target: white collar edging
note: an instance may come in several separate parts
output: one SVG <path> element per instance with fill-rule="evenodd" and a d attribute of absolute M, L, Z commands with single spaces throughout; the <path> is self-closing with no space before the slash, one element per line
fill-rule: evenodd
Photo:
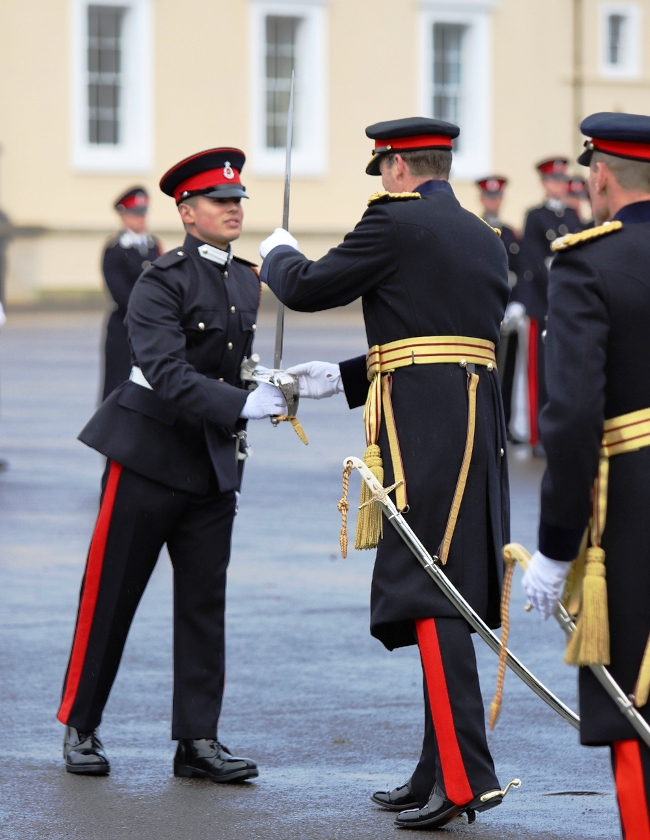
<path fill-rule="evenodd" d="M 204 243 L 197 248 L 200 256 L 205 259 L 221 266 L 228 264 L 232 259 L 232 246 L 229 245 L 227 252 L 218 248 Z"/>

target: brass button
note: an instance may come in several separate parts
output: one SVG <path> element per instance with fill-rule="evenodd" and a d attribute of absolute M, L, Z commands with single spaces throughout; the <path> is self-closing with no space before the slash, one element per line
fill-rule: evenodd
<path fill-rule="evenodd" d="M 487 371 L 490 372 L 492 371 L 494 367 L 493 362 L 492 364 L 491 362 L 487 364 Z"/>
<path fill-rule="evenodd" d="M 501 448 L 500 451 L 501 457 L 503 457 L 505 453 L 503 448 Z"/>
<path fill-rule="evenodd" d="M 252 330 L 255 331 L 256 331 L 257 327 L 257 325 L 255 324 L 252 325 Z"/>
<path fill-rule="evenodd" d="M 233 348 L 233 344 L 232 342 L 228 342 L 227 347 L 230 350 L 234 349 Z"/>
<path fill-rule="evenodd" d="M 223 379 L 222 377 L 217 380 L 221 382 L 225 381 L 224 380 L 224 377 Z M 503 454 L 503 449 L 502 452 Z"/>
<path fill-rule="evenodd" d="M 200 330 L 204 330 L 205 328 L 205 323 L 203 322 L 199 322 L 198 327 Z"/>
<path fill-rule="evenodd" d="M 223 273 L 226 278 L 228 277 L 228 272 L 226 269 Z"/>
<path fill-rule="evenodd" d="M 461 367 L 465 368 L 467 365 L 467 360 L 463 358 L 464 359 L 461 359 L 459 363 Z"/>
<path fill-rule="evenodd" d="M 557 236 L 556 232 L 552 229 L 548 229 L 546 233 L 546 238 L 550 241 L 554 240 Z"/>
<path fill-rule="evenodd" d="M 236 311 L 236 308 L 233 304 L 230 309 L 231 313 L 233 313 L 233 315 Z"/>
<path fill-rule="evenodd" d="M 184 252 L 180 250 L 178 252 L 177 250 L 177 255 L 182 256 L 184 255 Z"/>

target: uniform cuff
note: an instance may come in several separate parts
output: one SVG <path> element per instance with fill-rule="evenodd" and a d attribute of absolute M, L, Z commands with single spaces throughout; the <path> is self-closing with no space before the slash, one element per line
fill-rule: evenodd
<path fill-rule="evenodd" d="M 549 559 L 564 561 L 573 561 L 578 554 L 585 528 L 569 528 L 551 525 L 540 520 L 538 540 L 539 551 Z"/>
<path fill-rule="evenodd" d="M 339 363 L 342 384 L 348 404 L 351 409 L 365 405 L 367 398 L 369 386 L 367 375 L 366 360 L 366 356 L 362 355 Z"/>

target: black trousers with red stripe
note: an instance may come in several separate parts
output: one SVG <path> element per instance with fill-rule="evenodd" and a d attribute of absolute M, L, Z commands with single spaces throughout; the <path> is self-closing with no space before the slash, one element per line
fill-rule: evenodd
<path fill-rule="evenodd" d="M 450 800 L 459 805 L 466 804 L 479 794 L 499 788 L 493 761 L 487 744 L 484 707 L 479 683 L 475 654 L 469 626 L 462 618 L 430 618 L 416 621 L 415 626 L 424 674 L 425 726 L 422 754 L 411 780 L 411 789 L 422 807 L 428 800 L 436 782 Z"/>
<path fill-rule="evenodd" d="M 207 493 L 201 496 L 182 492 L 149 480 L 111 461 L 107 473 L 100 511 L 88 554 L 71 653 L 64 684 L 59 720 L 86 733 L 99 725 L 115 678 L 132 620 L 164 543 L 168 549 L 174 572 L 174 689 L 172 723 L 172 739 L 216 738 L 225 679 L 225 634 L 224 621 L 226 578 L 235 508 L 235 492 L 219 493 L 215 477 Z"/>
<path fill-rule="evenodd" d="M 638 740 L 615 741 L 611 746 L 611 756 L 621 823 L 622 836 L 626 840 L 650 840 L 650 748 Z"/>

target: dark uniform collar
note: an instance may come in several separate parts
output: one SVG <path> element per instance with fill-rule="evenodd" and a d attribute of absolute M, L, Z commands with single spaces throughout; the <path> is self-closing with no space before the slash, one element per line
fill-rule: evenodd
<path fill-rule="evenodd" d="M 613 220 L 622 222 L 628 224 L 650 222 L 650 200 L 645 200 L 632 203 L 625 206 L 618 211 Z"/>
<path fill-rule="evenodd" d="M 448 181 L 439 179 L 433 179 L 424 182 L 415 188 L 415 192 L 419 192 L 421 196 L 424 196 L 440 192 L 444 192 L 449 194 L 454 195 L 453 190 Z"/>
<path fill-rule="evenodd" d="M 188 233 L 184 242 L 184 247 L 191 253 L 197 253 L 199 257 L 205 259 L 222 267 L 228 265 L 232 259 L 232 247 L 230 244 L 227 250 L 223 250 L 211 245 L 207 244 Z"/>

